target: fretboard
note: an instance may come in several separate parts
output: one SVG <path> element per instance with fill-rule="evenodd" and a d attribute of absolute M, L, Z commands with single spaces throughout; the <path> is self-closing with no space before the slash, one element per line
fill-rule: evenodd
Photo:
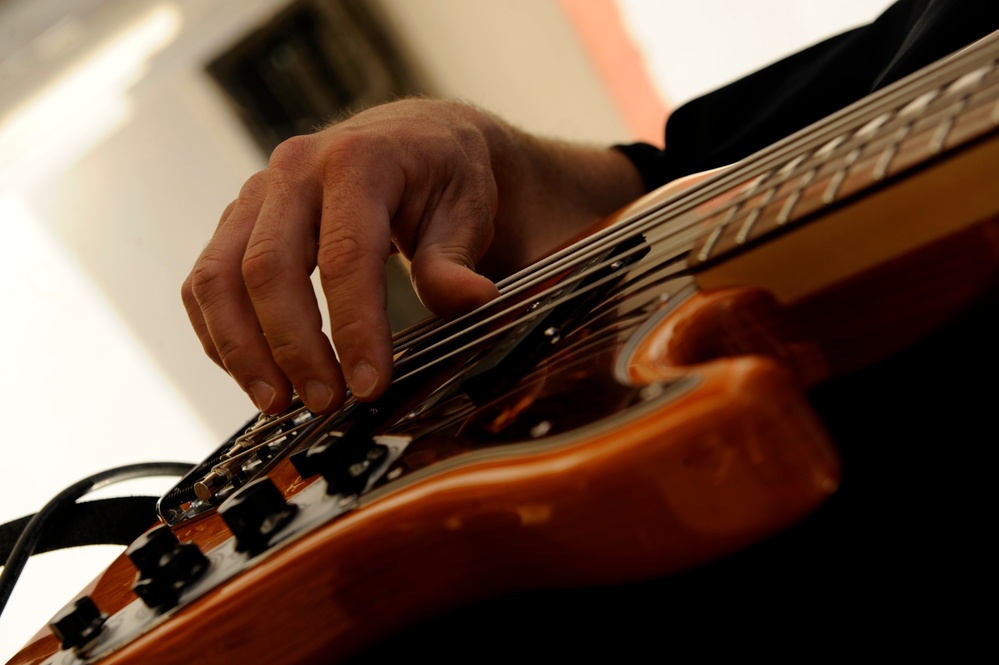
<path fill-rule="evenodd" d="M 727 190 L 739 192 L 718 205 L 709 206 L 698 226 L 706 230 L 691 252 L 690 266 L 696 269 L 722 260 L 776 234 L 808 222 L 823 213 L 994 133 L 999 125 L 999 34 L 993 34 L 968 48 L 882 91 L 742 162 L 725 179 Z M 716 188 L 721 183 L 705 183 Z"/>

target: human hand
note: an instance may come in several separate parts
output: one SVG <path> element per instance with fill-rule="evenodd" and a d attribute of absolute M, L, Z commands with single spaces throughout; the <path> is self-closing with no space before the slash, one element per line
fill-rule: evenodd
<path fill-rule="evenodd" d="M 385 261 L 396 249 L 409 259 L 415 290 L 431 312 L 448 318 L 488 302 L 499 293 L 492 281 L 475 267 L 495 278 L 521 265 L 601 213 L 605 214 L 636 195 L 637 174 L 624 172 L 625 194 L 618 191 L 594 209 L 592 185 L 560 171 L 568 164 L 581 171 L 573 148 L 539 141 L 470 106 L 453 102 L 407 100 L 373 108 L 321 131 L 284 142 L 273 152 L 267 168 L 251 177 L 223 213 L 215 232 L 181 289 L 185 307 L 207 354 L 230 374 L 263 412 L 275 413 L 289 405 L 294 388 L 311 412 L 327 412 L 344 401 L 347 385 L 359 400 L 375 399 L 387 388 L 391 374 L 391 333 L 386 313 Z M 317 268 L 329 312 L 331 340 L 322 332 L 322 318 L 309 275 Z M 544 199 L 581 186 L 587 190 L 582 202 L 558 206 Z M 577 149 L 604 163 L 610 150 Z M 546 219 L 541 231 L 530 221 Z M 619 169 L 624 157 L 609 157 Z"/>

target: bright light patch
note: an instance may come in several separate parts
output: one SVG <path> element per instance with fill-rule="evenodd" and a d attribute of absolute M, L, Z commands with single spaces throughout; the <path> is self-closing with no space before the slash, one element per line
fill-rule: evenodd
<path fill-rule="evenodd" d="M 174 6 L 164 5 L 156 8 L 135 24 L 128 27 L 76 66 L 0 120 L 0 190 L 10 189 L 57 170 L 97 145 L 128 119 L 130 108 L 126 90 L 145 74 L 148 59 L 172 41 L 180 30 L 180 14 Z"/>

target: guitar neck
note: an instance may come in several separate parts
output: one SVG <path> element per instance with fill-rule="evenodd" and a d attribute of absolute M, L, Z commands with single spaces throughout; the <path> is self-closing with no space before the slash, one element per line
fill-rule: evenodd
<path fill-rule="evenodd" d="M 696 203 L 699 214 L 696 222 L 704 231 L 692 248 L 690 263 L 704 289 L 748 284 L 768 289 L 783 301 L 795 301 L 836 282 L 924 246 L 999 213 L 999 194 L 992 185 L 993 174 L 999 171 L 999 145 L 995 142 L 999 121 L 999 37 L 994 35 L 877 94 L 741 163 L 716 182 L 706 183 L 707 196 L 722 186 L 739 193 L 719 203 Z"/>

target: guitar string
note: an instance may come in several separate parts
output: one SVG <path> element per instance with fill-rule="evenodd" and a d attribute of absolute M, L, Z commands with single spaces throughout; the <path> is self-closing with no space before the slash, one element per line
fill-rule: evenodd
<path fill-rule="evenodd" d="M 897 113 L 922 94 L 937 93 L 975 70 L 968 63 L 995 67 L 994 54 L 996 38 L 988 39 L 984 47 L 966 49 L 950 59 L 942 60 L 766 148 L 725 170 L 640 211 L 499 282 L 502 295 L 480 308 L 449 321 L 431 317 L 393 336 L 393 353 L 398 354 L 431 342 L 416 351 L 402 356 L 396 363 L 396 370 L 457 339 L 469 336 L 524 306 L 520 299 L 501 310 L 502 305 L 557 274 L 574 268 L 630 237 L 656 229 L 666 231 L 652 242 L 665 242 L 693 229 L 706 219 L 727 209 L 713 210 L 674 227 L 664 222 L 677 222 L 699 206 L 756 178 L 762 179 L 801 158 L 800 163 L 767 187 L 775 191 L 783 184 L 807 171 L 803 158 L 842 135 L 853 134 L 886 113 L 895 115 L 860 145 L 866 145 L 898 128 Z M 540 299 L 571 286 L 602 270 L 645 249 L 639 246 L 597 264 L 567 280 L 543 290 L 533 297 Z M 393 378 L 392 383 L 400 381 L 515 327 L 527 319 L 518 319 L 412 371 Z M 612 274 L 586 289 L 574 291 L 540 310 L 530 312 L 532 317 L 599 287 L 617 276 Z M 692 247 L 676 242 L 645 258 L 644 263 L 668 254 L 689 252 Z M 849 153 L 857 144 L 849 142 L 829 158 Z M 749 192 L 735 198 L 729 205 L 741 205 L 754 194 Z M 468 321 L 490 310 L 498 311 L 467 326 Z M 973 94 L 996 85 L 979 83 Z M 458 331 L 437 341 L 433 339 L 454 330 Z"/>
<path fill-rule="evenodd" d="M 656 301 L 652 300 L 628 312 L 613 317 L 600 328 L 591 328 L 592 323 L 615 309 L 616 303 L 639 291 L 646 291 L 652 288 L 648 283 L 650 277 L 659 271 L 660 266 L 656 266 L 635 276 L 633 268 L 629 273 L 628 282 L 620 287 L 583 321 L 565 337 L 555 353 L 545 357 L 531 372 L 519 378 L 515 386 L 508 389 L 497 400 L 505 399 L 547 376 L 560 373 L 580 364 L 589 364 L 592 359 L 610 351 L 606 341 L 617 339 L 638 327 L 647 317 L 646 307 Z M 464 404 L 458 409 L 446 410 L 447 416 L 446 420 L 435 420 L 432 428 L 438 431 L 462 424 L 479 408 L 461 392 L 448 397 L 446 401 L 452 402 L 464 400 Z M 996 119 L 992 124 L 999 124 L 999 113 L 993 112 Z M 653 283 L 660 284 L 664 279 L 652 279 Z M 994 107 L 999 110 L 999 103 Z"/>
<path fill-rule="evenodd" d="M 872 121 L 884 108 L 897 109 L 919 96 L 919 92 L 938 89 L 960 78 L 959 74 L 973 65 L 987 65 L 993 56 L 987 47 L 996 45 L 994 37 L 982 40 L 983 44 L 976 45 L 954 55 L 952 59 L 943 59 L 861 100 L 839 112 L 793 134 L 746 159 L 744 163 L 762 163 L 767 153 L 776 153 L 777 159 L 801 151 L 797 147 L 803 140 L 815 147 L 840 132 L 840 127 L 862 126 L 857 117 L 866 113 Z M 743 172 L 729 171 L 678 194 L 693 194 L 704 189 L 708 199 L 731 187 L 737 179 L 744 176 Z M 513 284 L 520 278 L 547 267 L 553 257 L 549 257 L 501 281 L 500 287 Z M 439 319 L 431 318 L 397 334 L 401 342 L 408 343 L 413 332 L 442 323 Z M 598 243 L 608 229 L 583 240 L 580 244 Z M 651 213 L 672 203 L 675 199 L 670 199 L 637 214 Z M 553 256 L 561 256 L 579 245 L 575 245 Z M 621 225 L 627 224 L 629 220 L 622 220 Z M 702 200 L 692 203 L 697 206 Z M 765 170 L 766 164 L 760 169 Z"/>
<path fill-rule="evenodd" d="M 889 112 L 893 116 L 859 145 L 864 146 L 897 130 L 899 111 L 922 95 L 933 92 L 936 103 L 941 104 L 939 92 L 962 78 L 952 73 L 967 68 L 968 57 L 955 59 L 949 67 L 940 66 L 923 71 L 922 75 L 898 83 L 816 124 L 802 130 L 711 177 L 631 216 L 501 281 L 501 296 L 483 307 L 448 322 L 431 318 L 394 336 L 394 352 L 404 343 L 408 349 L 460 327 L 460 331 L 403 357 L 396 364 L 397 371 L 437 348 L 454 340 L 473 336 L 475 332 L 525 306 L 520 300 L 501 310 L 502 305 L 560 272 L 570 270 L 630 237 L 656 229 L 662 233 L 647 242 L 658 247 L 638 265 L 655 264 L 643 275 L 658 274 L 657 284 L 686 272 L 687 264 L 683 262 L 663 271 L 658 260 L 672 252 L 674 256 L 689 252 L 692 246 L 677 241 L 707 219 L 726 210 L 725 206 L 683 222 L 683 217 L 715 198 L 758 177 L 757 186 L 767 180 L 768 189 L 775 191 L 785 183 L 814 167 L 805 158 L 847 134 L 854 136 L 868 124 Z M 406 373 L 396 374 L 391 383 L 400 382 L 487 341 L 520 324 L 525 319 L 518 317 L 513 321 Z M 533 297 L 544 298 L 645 249 L 640 246 L 613 256 Z M 585 288 L 577 290 L 530 313 L 533 317 L 602 286 L 618 276 L 613 273 Z M 849 141 L 832 147 L 825 163 L 858 147 Z M 759 189 L 754 187 L 731 201 L 729 206 L 740 206 Z M 496 313 L 469 326 L 463 326 L 470 318 L 498 309 Z M 986 86 L 980 81 L 970 95 L 995 86 L 994 81 Z M 640 288 L 640 280 L 632 278 L 628 282 L 631 288 Z M 786 171 L 774 182 L 768 178 L 781 169 Z M 994 56 L 986 54 L 990 59 L 993 74 L 995 67 Z M 295 414 L 308 411 L 300 405 Z M 972 52 L 980 61 L 985 56 Z M 614 297 L 624 297 L 619 289 Z"/>
<path fill-rule="evenodd" d="M 559 265 L 545 266 L 548 272 L 541 272 L 540 262 L 500 283 L 505 287 L 500 297 L 463 317 L 446 322 L 430 319 L 425 322 L 425 326 L 407 329 L 397 335 L 395 351 L 400 351 L 403 345 L 410 348 L 427 340 L 432 334 L 441 332 L 441 328 L 461 328 L 457 336 L 466 335 L 477 327 L 482 327 L 495 319 L 512 313 L 520 303 L 515 304 L 484 321 L 478 322 L 471 327 L 463 326 L 467 319 L 487 309 L 494 309 L 551 276 L 558 269 L 567 270 L 591 258 L 615 242 L 660 224 L 662 215 L 685 203 L 688 211 L 718 195 L 733 180 L 747 181 L 767 174 L 767 164 L 751 168 L 745 168 L 721 174 L 681 192 L 661 205 L 640 212 L 609 229 L 614 233 L 598 234 L 569 248 Z M 855 118 L 849 123 L 854 133 L 868 122 L 884 114 L 883 106 L 867 105 L 858 110 L 864 123 Z M 814 137 L 808 142 L 811 148 L 820 147 L 837 138 L 829 139 L 828 132 Z M 541 293 L 541 297 L 586 278 L 589 273 L 584 273 L 568 281 Z M 809 169 L 799 167 L 786 174 L 775 187 L 800 175 Z M 849 143 L 835 150 L 831 158 L 849 154 L 857 144 Z M 604 268 L 623 257 L 618 254 L 610 260 L 590 268 L 591 273 Z M 697 217 L 689 223 L 687 228 L 704 220 Z M 946 81 L 943 85 L 937 82 L 934 89 L 939 89 L 954 81 Z M 910 92 L 903 97 L 909 101 L 917 96 Z M 896 104 L 889 112 L 896 112 L 904 105 Z M 865 146 L 880 134 L 876 134 L 871 138 L 860 144 Z M 782 157 L 790 151 L 783 149 L 778 157 Z M 737 204 L 747 200 L 746 196 L 737 199 Z M 696 197 L 694 201 L 683 201 L 690 196 Z M 929 88 L 931 84 L 923 84 L 922 90 Z M 886 135 L 888 131 L 881 131 L 880 135 Z M 895 126 L 890 120 L 886 125 Z M 405 358 L 416 358 L 414 354 Z M 445 338 L 444 344 L 452 338 Z"/>
<path fill-rule="evenodd" d="M 547 358 L 529 373 L 519 379 L 516 385 L 506 390 L 504 394 L 496 398 L 497 402 L 506 399 L 545 376 L 566 371 L 579 364 L 590 364 L 593 359 L 608 352 L 609 347 L 604 343 L 608 337 L 619 337 L 639 327 L 644 320 L 644 315 L 636 314 L 625 318 L 625 325 L 616 327 L 612 324 L 621 322 L 617 321 L 610 324 L 596 334 L 576 342 L 572 354 L 565 348 Z M 448 412 L 445 418 L 440 418 L 440 408 L 434 410 L 433 423 L 426 429 L 440 432 L 463 423 L 479 408 L 463 393 L 458 392 L 448 396 L 443 402 L 435 404 L 435 408 L 447 403 L 464 402 L 459 408 Z M 408 433 L 420 426 L 413 419 L 400 421 Z"/>
<path fill-rule="evenodd" d="M 626 260 L 645 250 L 648 245 L 654 245 L 670 235 L 678 235 L 680 231 L 672 232 L 667 229 L 663 237 L 655 237 L 643 245 L 627 250 L 593 266 L 589 271 L 566 279 L 534 295 L 533 300 L 537 302 L 562 290 L 575 286 L 582 280 L 610 267 L 617 261 Z M 525 302 L 518 300 L 506 308 L 502 309 L 449 337 L 436 341 L 399 360 L 397 365 L 408 364 L 463 336 L 467 336 L 480 328 L 489 326 L 527 306 Z M 545 305 L 530 310 L 530 318 L 587 293 L 611 280 L 618 279 L 619 275 L 612 273 L 597 281 L 588 288 L 578 289 Z M 666 255 L 681 253 L 686 249 L 684 247 L 668 245 L 658 249 L 656 253 L 645 259 L 646 264 L 650 258 L 661 259 Z M 528 288 L 551 278 L 550 274 L 543 279 L 523 285 L 514 293 L 519 295 Z M 513 320 L 511 327 L 518 325 L 529 317 Z M 588 253 L 586 258 L 593 258 L 600 253 L 595 251 L 591 257 Z M 478 312 L 486 311 L 485 307 Z"/>
<path fill-rule="evenodd" d="M 864 123 L 854 122 L 848 131 L 829 140 L 824 136 L 813 141 L 810 148 L 815 153 L 803 152 L 781 167 L 786 173 L 775 183 L 769 179 L 774 171 L 761 170 L 755 177 L 759 179 L 751 188 L 720 208 L 699 216 L 676 229 L 668 229 L 664 236 L 655 240 L 660 241 L 695 227 L 706 219 L 713 217 L 720 218 L 724 215 L 724 221 L 712 229 L 712 236 L 716 236 L 718 230 L 732 223 L 743 204 L 758 194 L 760 184 L 767 182 L 768 190 L 775 192 L 784 184 L 804 174 L 811 176 L 805 184 L 794 189 L 788 196 L 781 210 L 785 220 L 778 219 L 778 224 L 793 220 L 793 197 L 800 195 L 822 167 L 842 157 L 844 166 L 834 169 L 821 198 L 822 203 L 828 205 L 835 201 L 847 169 L 858 160 L 864 148 L 904 126 L 912 128 L 913 120 L 903 117 L 904 105 L 897 105 L 887 111 L 881 111 Z M 990 119 L 993 126 L 999 125 L 999 104 L 992 98 L 981 99 L 981 93 L 996 85 L 977 85 L 974 90 L 965 92 L 956 103 L 953 97 L 939 94 L 946 87 L 953 86 L 956 81 L 949 81 L 929 91 L 933 95 L 926 105 L 926 110 L 936 104 L 934 123 L 929 132 L 933 134 L 926 150 L 929 156 L 943 151 L 947 137 L 961 114 L 991 103 L 993 107 Z M 599 331 L 588 330 L 588 335 L 560 348 L 557 352 L 548 357 L 532 371 L 519 379 L 517 385 L 521 387 L 537 380 L 539 376 L 551 372 L 564 370 L 560 366 L 562 359 L 577 357 L 582 363 L 607 350 L 603 343 L 608 336 L 616 336 L 639 325 L 646 315 L 640 306 L 631 316 L 621 315 Z M 637 289 L 646 290 L 652 287 L 645 283 L 648 276 L 657 272 L 657 267 L 634 276 L 635 266 L 628 270 L 632 277 L 628 282 L 628 288 L 619 287 L 612 298 L 605 299 L 601 311 L 611 311 L 613 300 L 622 300 Z M 541 293 L 539 298 L 580 280 L 606 266 L 643 250 L 643 246 L 639 246 L 589 268 L 580 274 L 558 284 Z M 636 219 L 639 229 L 646 229 L 659 224 L 653 211 L 647 215 Z M 476 410 L 470 403 L 465 409 L 453 415 L 450 419 L 451 424 L 459 422 Z M 878 124 L 873 133 L 859 141 L 855 140 L 873 121 Z M 568 267 L 581 263 L 595 254 L 592 249 L 588 254 L 577 255 Z M 644 264 L 653 261 L 653 256 L 667 254 L 675 247 L 667 246 L 652 256 L 643 258 Z M 890 144 L 888 150 L 893 155 L 903 140 L 908 137 L 908 131 L 905 136 Z M 593 312 L 574 332 L 579 331 L 591 321 L 599 318 L 600 314 Z M 996 62 L 992 61 L 990 71 L 979 74 L 979 84 L 995 71 Z M 812 163 L 815 155 L 824 151 L 828 153 L 823 156 L 824 161 L 817 167 Z M 872 186 L 880 179 L 873 173 L 862 189 Z M 574 292 L 561 301 L 557 300 L 545 308 L 549 308 L 579 295 Z M 980 95 L 977 105 L 969 109 L 969 99 L 976 94 Z M 608 245 L 613 241 L 604 239 L 603 244 L 593 243 L 598 250 Z M 685 213 L 696 208 L 697 203 L 688 202 Z M 988 130 L 980 128 L 973 137 L 983 136 Z M 625 235 L 631 235 L 643 231 L 628 228 Z M 592 349 L 591 353 L 579 356 L 579 349 Z M 746 217 L 763 207 L 751 208 Z M 623 327 L 614 325 L 622 320 L 628 321 Z M 658 284 L 671 277 L 652 280 Z M 518 325 L 519 321 L 515 321 L 503 329 Z M 538 283 L 535 279 L 527 281 L 532 285 Z M 844 138 L 848 133 L 851 137 L 850 142 Z M 922 120 L 926 120 L 929 115 L 924 113 Z M 786 164 L 794 164 L 793 168 L 788 169 Z M 892 116 L 886 120 L 881 118 L 888 115 Z M 942 115 L 942 122 L 936 122 Z M 820 179 L 818 185 L 826 182 Z M 462 348 L 468 349 L 473 343 Z M 972 139 L 965 137 L 965 142 Z"/>
<path fill-rule="evenodd" d="M 647 313 L 642 306 L 627 314 L 623 314 L 612 317 L 602 327 L 586 329 L 586 335 L 582 335 L 582 326 L 573 330 L 566 339 L 570 340 L 568 344 L 560 344 L 556 353 L 546 357 L 532 371 L 518 379 L 515 385 L 509 388 L 501 395 L 496 396 L 495 400 L 503 400 L 543 376 L 565 370 L 565 362 L 588 363 L 595 357 L 608 351 L 606 339 L 631 335 L 647 318 Z M 441 431 L 469 417 L 477 408 L 462 390 L 446 396 L 443 402 L 433 401 L 434 411 L 433 431 Z M 459 402 L 464 399 L 466 404 L 457 411 L 444 409 L 445 419 L 440 419 L 443 404 Z M 412 433 L 414 425 L 418 430 L 419 426 L 410 416 L 397 422 Z M 448 385 L 461 380 L 462 373 L 460 369 L 451 379 L 434 392 L 446 390 Z M 421 407 L 419 414 L 429 410 Z"/>
<path fill-rule="evenodd" d="M 666 228 L 654 221 L 643 220 L 650 229 L 665 230 L 659 237 L 649 238 L 647 244 L 661 248 L 643 259 L 643 263 L 657 262 L 665 256 L 688 251 L 685 244 L 667 244 L 668 240 L 676 238 L 685 231 L 695 230 L 701 238 L 704 231 L 697 229 L 703 222 L 724 212 L 724 206 L 720 212 L 715 210 L 696 216 L 685 223 Z M 500 309 L 491 316 L 465 329 L 458 335 L 447 337 L 402 358 L 397 364 L 397 368 L 401 368 L 456 340 L 462 335 L 469 336 L 478 328 L 483 328 L 512 313 L 519 307 L 525 307 L 520 301 L 508 308 Z M 639 246 L 615 255 L 579 274 L 565 279 L 534 296 L 540 299 L 572 286 L 596 271 L 607 267 L 620 260 L 629 258 L 644 250 L 645 246 Z M 529 316 L 533 317 L 592 290 L 596 286 L 603 285 L 616 276 L 611 275 L 598 281 L 594 286 L 573 292 L 542 307 L 531 310 Z M 507 324 L 495 329 L 463 346 L 458 352 L 469 350 L 472 346 L 486 341 L 520 324 L 525 318 L 518 318 Z M 771 186 L 776 188 L 804 173 L 814 173 L 816 168 L 806 159 L 800 166 L 790 171 Z M 839 153 L 845 155 L 856 149 L 856 143 L 847 143 Z M 452 357 L 453 353 L 439 357 L 445 359 Z M 635 229 L 628 229 L 629 234 L 637 233 Z M 790 206 L 785 204 L 781 210 L 787 210 Z M 868 186 L 875 184 L 872 178 Z M 793 200 L 789 194 L 787 201 Z M 885 123 L 891 129 L 891 123 Z M 860 144 L 866 145 L 866 140 Z"/>
<path fill-rule="evenodd" d="M 756 194 L 761 184 L 767 182 L 767 190 L 776 191 L 781 185 L 805 172 L 806 156 L 844 135 L 856 136 L 869 125 L 890 114 L 860 146 L 864 147 L 887 135 L 909 120 L 899 121 L 900 111 L 923 96 L 933 95 L 926 107 L 933 103 L 942 104 L 940 92 L 983 67 L 990 67 L 964 99 L 996 86 L 996 81 L 986 81 L 996 70 L 996 39 L 993 35 L 983 46 L 967 48 L 950 59 L 942 60 L 815 124 L 787 137 L 726 170 L 649 207 L 499 282 L 501 296 L 475 311 L 448 321 L 431 317 L 397 333 L 393 338 L 395 353 L 410 349 L 457 327 L 458 332 L 402 358 L 396 364 L 396 369 L 455 339 L 467 336 L 524 306 L 521 300 L 471 326 L 465 326 L 469 319 L 509 301 L 561 271 L 570 270 L 627 238 L 654 228 L 663 229 L 668 218 L 675 221 L 716 197 L 756 178 L 756 186 L 732 200 L 730 206 L 740 206 Z M 396 374 L 391 383 L 401 381 L 505 332 L 524 320 L 519 319 L 442 357 L 438 357 L 406 374 Z M 543 298 L 644 249 L 640 246 L 596 265 L 569 280 L 544 290 L 534 297 Z M 727 209 L 723 208 L 695 218 L 679 228 L 665 228 L 665 233 L 652 242 L 661 242 L 690 230 L 705 219 Z M 668 245 L 642 261 L 646 264 L 669 253 L 682 254 L 691 249 L 678 243 L 674 246 Z M 580 292 L 575 292 L 547 306 L 547 310 L 602 285 L 616 276 L 612 275 Z M 857 149 L 857 142 L 835 145 L 826 161 Z M 685 272 L 685 267 L 679 271 L 668 271 L 653 282 L 658 285 Z M 308 411 L 300 402 L 288 408 L 299 415 Z M 776 183 L 768 179 L 781 168 L 788 170 Z M 999 124 L 999 103 L 990 116 L 993 125 Z M 628 279 L 631 289 L 639 288 L 637 279 Z M 619 288 L 616 298 L 625 297 Z M 654 268 L 645 275 L 657 272 Z"/>
<path fill-rule="evenodd" d="M 519 318 L 489 330 L 485 333 L 458 347 L 447 351 L 416 367 L 408 373 L 401 373 L 393 382 L 405 380 L 440 363 L 471 350 L 480 345 L 520 325 L 525 319 Z M 611 274 L 585 287 L 574 292 L 570 297 L 579 297 L 601 287 L 614 280 L 619 279 L 618 275 Z M 565 301 L 556 301 L 532 310 L 531 315 L 538 316 L 559 306 L 570 298 L 566 297 Z M 395 369 L 404 369 L 417 359 L 415 353 L 410 363 L 398 362 Z M 686 269 L 674 267 L 674 275 L 682 275 Z M 455 335 L 447 339 L 451 341 L 460 339 L 460 335 Z M 435 344 L 435 350 L 440 348 L 440 344 Z M 496 318 L 490 317 L 494 323 Z M 403 361 L 411 359 L 407 356 Z"/>

